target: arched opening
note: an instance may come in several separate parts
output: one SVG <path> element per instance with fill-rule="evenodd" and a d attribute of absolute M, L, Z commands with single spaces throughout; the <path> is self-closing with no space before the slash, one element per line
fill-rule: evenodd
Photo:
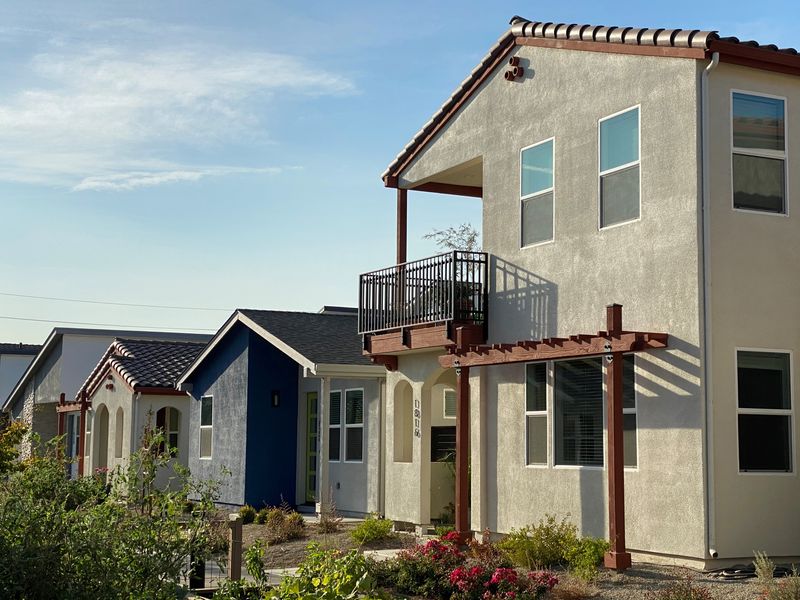
<path fill-rule="evenodd" d="M 123 455 L 124 420 L 124 411 L 122 407 L 119 407 L 116 412 L 115 421 L 115 435 L 114 439 L 115 443 L 115 458 L 120 459 Z"/>
<path fill-rule="evenodd" d="M 401 381 L 396 385 L 394 393 L 394 447 L 393 458 L 394 462 L 412 462 L 413 456 L 413 391 L 409 383 L 405 381 Z"/>
<path fill-rule="evenodd" d="M 429 411 L 429 431 L 423 433 L 430 439 L 429 454 L 423 458 L 430 461 L 430 513 L 431 521 L 446 524 L 454 524 L 455 494 L 455 441 L 456 437 L 455 392 L 456 379 L 454 370 L 450 369 L 441 371 L 430 377 L 424 388 L 423 397 L 425 404 L 423 409 Z"/>
<path fill-rule="evenodd" d="M 95 460 L 93 465 L 95 469 L 108 468 L 109 427 L 109 411 L 105 405 L 100 405 L 96 411 L 94 433 L 96 448 Z"/>
<path fill-rule="evenodd" d="M 170 450 L 173 456 L 177 456 L 179 444 L 180 411 L 173 407 L 163 407 L 156 412 L 156 425 L 162 432 L 164 439 L 161 445 L 161 451 L 164 452 Z"/>

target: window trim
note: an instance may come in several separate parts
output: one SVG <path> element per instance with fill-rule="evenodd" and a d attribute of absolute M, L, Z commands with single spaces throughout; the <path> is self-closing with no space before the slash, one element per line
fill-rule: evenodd
<path fill-rule="evenodd" d="M 788 98 L 783 96 L 735 88 L 731 88 L 729 95 L 729 113 L 730 177 L 731 209 L 736 212 L 751 214 L 784 217 L 790 217 L 789 170 L 788 166 L 789 160 L 789 107 Z M 733 158 L 735 153 L 750 156 L 784 160 L 784 212 L 777 212 L 739 208 L 735 207 L 733 176 Z M 780 157 L 778 151 L 772 150 L 743 148 L 738 150 L 734 145 L 733 110 L 734 93 L 779 100 L 784 102 L 784 149 Z"/>
<path fill-rule="evenodd" d="M 641 149 L 642 131 L 641 126 L 642 114 L 641 105 L 640 103 L 598 119 L 597 126 L 597 230 L 602 231 L 641 221 L 642 217 L 642 154 Z M 639 166 L 638 217 L 605 226 L 602 225 L 602 177 L 634 166 Z M 601 123 L 633 110 L 637 110 L 638 156 L 637 160 L 603 171 L 601 169 Z"/>
<path fill-rule="evenodd" d="M 343 462 L 343 447 L 342 443 L 343 435 L 342 431 L 345 412 L 345 391 L 341 389 L 330 389 L 328 396 L 328 424 L 327 424 L 329 439 L 327 440 L 328 446 L 326 450 L 326 455 L 329 463 L 338 463 Z M 330 420 L 331 413 L 330 409 L 331 401 L 331 396 L 335 393 L 340 393 L 340 399 L 339 406 L 340 418 L 338 424 L 331 424 Z M 333 460 L 330 456 L 330 439 L 332 436 L 331 430 L 335 429 L 339 439 L 339 458 Z"/>
<path fill-rule="evenodd" d="M 344 447 L 340 454 L 343 463 L 350 464 L 362 464 L 364 460 L 365 449 L 364 444 L 364 435 L 366 416 L 366 399 L 365 390 L 362 386 L 361 388 L 348 388 L 344 390 L 342 406 L 342 425 L 344 428 Z M 362 391 L 362 422 L 359 424 L 348 425 L 346 421 L 346 404 L 347 392 L 352 391 Z M 362 451 L 360 460 L 347 460 L 347 443 L 348 429 L 362 428 Z"/>
<path fill-rule="evenodd" d="M 548 138 L 522 148 L 519 151 L 519 201 L 518 206 L 519 230 L 519 249 L 527 249 L 554 243 L 555 239 L 555 225 L 556 203 L 555 189 L 556 167 L 555 161 L 556 153 L 555 135 Z M 552 158 L 553 166 L 552 183 L 551 187 L 531 194 L 523 195 L 522 190 L 522 156 L 524 151 L 539 146 L 552 141 Z M 523 243 L 523 221 L 522 208 L 525 200 L 532 199 L 549 193 L 552 193 L 553 198 L 552 201 L 553 206 L 552 233 L 550 239 L 525 245 Z"/>
<path fill-rule="evenodd" d="M 199 444 L 198 449 L 198 454 L 199 460 L 213 460 L 213 452 L 214 446 L 213 439 L 214 405 L 213 394 L 205 394 L 200 397 L 200 416 L 198 434 L 198 440 Z M 208 398 L 211 400 L 212 412 L 212 425 L 202 425 L 202 402 L 204 398 Z M 210 438 L 211 436 L 211 453 L 207 456 L 202 456 L 202 432 L 205 428 L 211 430 Z"/>
<path fill-rule="evenodd" d="M 640 441 L 639 438 L 639 421 L 638 417 L 639 413 L 638 409 L 639 405 L 639 391 L 637 383 L 638 361 L 637 353 L 624 354 L 623 356 L 633 356 L 633 375 L 634 397 L 634 408 L 625 408 L 623 405 L 623 433 L 624 431 L 624 414 L 634 414 L 636 418 L 635 439 L 636 437 L 636 466 L 624 466 L 624 470 L 630 472 L 638 472 L 640 463 L 639 456 Z M 604 397 L 606 392 L 606 386 L 607 362 L 603 360 L 604 384 Z M 624 441 L 623 443 L 623 462 L 624 460 Z M 624 367 L 623 369 L 623 377 L 624 375 Z M 607 423 L 605 427 L 607 430 Z"/>
<path fill-rule="evenodd" d="M 794 477 L 797 473 L 796 461 L 797 457 L 797 445 L 794 440 L 796 436 L 794 408 L 795 404 L 794 383 L 794 358 L 792 350 L 782 349 L 735 346 L 733 355 L 734 365 L 734 386 L 736 441 L 736 470 L 739 476 L 765 476 Z M 791 429 L 789 439 L 792 471 L 741 471 L 740 466 L 739 443 L 739 414 L 783 416 L 789 416 Z M 790 409 L 757 409 L 747 408 L 743 409 L 739 407 L 738 370 L 738 355 L 740 351 L 745 352 L 776 353 L 787 354 L 789 358 L 789 393 Z"/>
<path fill-rule="evenodd" d="M 443 389 L 443 419 L 454 420 L 457 418 L 457 390 L 447 387 Z M 448 416 L 447 411 L 447 392 L 451 392 L 456 395 L 455 400 L 456 404 L 455 409 L 456 414 L 452 416 Z"/>
<path fill-rule="evenodd" d="M 523 392 L 524 422 L 523 464 L 525 468 L 538 469 L 548 469 L 553 467 L 553 454 L 551 451 L 551 446 L 553 439 L 551 432 L 553 401 L 553 361 L 549 360 L 543 361 L 534 361 L 523 363 L 524 388 Z M 529 365 L 544 363 L 545 369 L 545 411 L 527 411 L 527 369 Z M 546 441 L 546 462 L 542 463 L 528 463 L 528 443 L 529 439 L 528 420 L 528 416 L 537 416 L 547 418 L 547 424 L 545 430 L 548 437 Z"/>

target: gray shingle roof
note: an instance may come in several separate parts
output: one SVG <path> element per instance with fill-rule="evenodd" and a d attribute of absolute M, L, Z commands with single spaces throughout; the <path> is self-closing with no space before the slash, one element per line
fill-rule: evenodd
<path fill-rule="evenodd" d="M 37 354 L 41 348 L 42 345 L 17 343 L 0 343 L 0 354 L 13 355 L 30 355 L 32 356 Z"/>
<path fill-rule="evenodd" d="M 178 377 L 188 366 L 205 346 L 205 343 L 118 339 L 114 344 L 116 348 L 109 361 L 132 387 L 162 387 L 173 388 Z"/>
<path fill-rule="evenodd" d="M 331 314 L 247 309 L 239 309 L 239 312 L 279 339 L 315 364 L 364 365 L 372 364 L 362 353 L 362 341 L 357 331 L 357 314 Z"/>

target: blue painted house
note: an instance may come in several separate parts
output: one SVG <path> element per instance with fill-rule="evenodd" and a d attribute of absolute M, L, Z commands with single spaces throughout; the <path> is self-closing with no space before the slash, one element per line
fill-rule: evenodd
<path fill-rule="evenodd" d="M 363 514 L 382 510 L 381 475 L 382 470 L 381 415 L 385 367 L 373 364 L 363 356 L 355 309 L 328 307 L 317 313 L 239 309 L 235 311 L 178 381 L 179 388 L 189 393 L 189 469 L 199 478 L 218 479 L 223 483 L 219 502 L 228 505 L 306 505 L 320 507 L 318 503 L 333 499 L 338 510 L 345 514 Z"/>

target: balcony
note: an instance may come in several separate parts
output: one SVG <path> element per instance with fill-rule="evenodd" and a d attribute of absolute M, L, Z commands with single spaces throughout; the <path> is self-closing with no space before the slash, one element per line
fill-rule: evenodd
<path fill-rule="evenodd" d="M 362 274 L 359 285 L 359 333 L 367 337 L 377 335 L 436 326 L 443 327 L 446 334 L 443 343 L 430 345 L 446 345 L 453 333 L 453 327 L 461 325 L 478 326 L 484 331 L 487 318 L 487 274 L 488 254 L 480 252 L 453 251 L 446 253 Z M 407 349 L 413 346 L 402 333 L 402 347 Z"/>

